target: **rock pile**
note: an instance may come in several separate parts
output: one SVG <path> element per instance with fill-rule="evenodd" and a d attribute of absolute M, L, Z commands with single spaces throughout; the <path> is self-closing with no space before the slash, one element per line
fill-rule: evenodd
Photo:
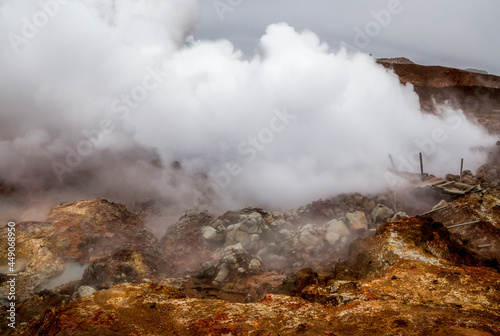
<path fill-rule="evenodd" d="M 213 218 L 205 213 L 185 215 L 169 229 L 162 239 L 163 251 L 177 260 L 185 261 L 183 265 L 199 278 L 222 288 L 225 284 L 238 281 L 251 275 L 253 271 L 264 269 L 285 269 L 291 267 L 300 268 L 304 263 L 316 260 L 324 260 L 326 255 L 332 255 L 345 248 L 350 241 L 358 236 L 368 234 L 369 224 L 363 211 L 356 211 L 352 213 L 346 213 L 346 218 L 331 219 L 326 217 L 316 217 L 316 221 L 300 225 L 305 219 L 320 208 L 318 204 L 281 213 L 276 212 L 270 213 L 258 208 L 249 208 L 228 212 L 218 218 Z"/>

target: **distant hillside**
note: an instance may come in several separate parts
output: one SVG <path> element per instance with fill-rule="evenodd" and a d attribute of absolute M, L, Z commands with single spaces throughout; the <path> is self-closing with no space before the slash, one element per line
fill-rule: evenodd
<path fill-rule="evenodd" d="M 500 77 L 481 73 L 439 66 L 425 66 L 416 64 L 405 58 L 397 58 L 389 59 L 378 59 L 379 64 L 394 70 L 403 84 L 410 83 L 414 86 L 416 92 L 419 96 L 422 108 L 427 111 L 432 112 L 436 109 L 434 102 L 439 103 L 447 102 L 458 108 L 462 108 L 467 115 L 484 126 L 491 132 L 500 134 Z"/>

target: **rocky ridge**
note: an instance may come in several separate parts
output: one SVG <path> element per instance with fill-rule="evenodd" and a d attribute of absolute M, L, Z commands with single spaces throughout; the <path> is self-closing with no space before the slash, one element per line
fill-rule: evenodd
<path fill-rule="evenodd" d="M 477 122 L 494 134 L 500 134 L 500 77 L 492 75 L 439 66 L 425 66 L 416 64 L 405 58 L 378 59 L 376 61 L 397 74 L 402 84 L 411 84 L 418 95 L 423 109 L 430 112 L 435 112 L 437 104 L 448 104 L 456 108 L 462 109 L 467 117 Z"/>

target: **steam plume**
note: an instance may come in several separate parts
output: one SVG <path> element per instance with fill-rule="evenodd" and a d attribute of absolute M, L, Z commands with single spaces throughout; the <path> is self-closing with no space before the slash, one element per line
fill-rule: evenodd
<path fill-rule="evenodd" d="M 390 164 L 387 155 L 392 154 L 399 169 L 417 171 L 416 154 L 423 151 L 427 170 L 438 175 L 456 170 L 463 156 L 468 169 L 475 169 L 485 158 L 479 147 L 491 145 L 495 140 L 464 117 L 463 112 L 443 106 L 440 115 L 423 114 L 413 87 L 401 85 L 396 75 L 380 66 L 366 53 L 349 54 L 344 50 L 334 52 L 311 31 L 298 32 L 284 23 L 272 24 L 260 39 L 260 53 L 247 58 L 227 41 L 193 41 L 191 37 L 199 21 L 198 4 L 193 0 L 144 1 L 80 0 L 71 1 L 53 0 L 37 2 L 0 1 L 0 121 L 0 179 L 30 190 L 71 190 L 79 195 L 107 196 L 118 201 L 145 200 L 150 197 L 187 206 L 223 205 L 238 206 L 256 204 L 271 207 L 289 207 L 346 191 L 376 192 L 385 189 L 390 182 L 385 173 Z"/>

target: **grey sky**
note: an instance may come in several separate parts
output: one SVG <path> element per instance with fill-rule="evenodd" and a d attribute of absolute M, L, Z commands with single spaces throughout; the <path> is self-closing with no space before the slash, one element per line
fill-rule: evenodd
<path fill-rule="evenodd" d="M 313 0 L 201 0 L 201 24 L 195 37 L 199 39 L 227 39 L 247 54 L 253 54 L 258 45 L 258 40 L 270 23 L 286 22 L 299 31 L 306 29 L 313 31 L 334 50 L 343 42 L 378 57 L 392 57 L 405 56 L 420 64 L 435 64 L 460 68 L 472 68 L 481 69 L 500 76 L 500 21 L 497 17 L 500 13 L 500 0 L 481 0 L 471 1 L 457 0 L 421 1 L 403 0 L 339 0 L 335 1 Z M 393 13 L 388 21 L 383 15 L 379 20 L 382 24 L 378 23 L 372 12 L 389 11 L 391 4 Z M 220 4 L 228 4 L 227 11 L 218 13 L 214 5 L 217 1 Z M 360 33 L 356 33 L 356 28 L 368 35 L 359 38 Z"/>

